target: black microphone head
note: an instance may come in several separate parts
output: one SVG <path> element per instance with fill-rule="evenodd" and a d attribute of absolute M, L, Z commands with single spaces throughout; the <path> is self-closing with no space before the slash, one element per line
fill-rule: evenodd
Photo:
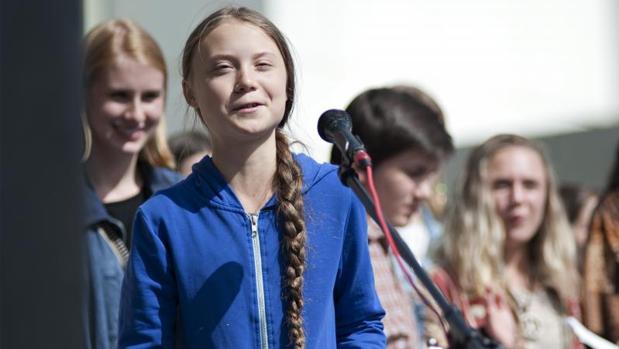
<path fill-rule="evenodd" d="M 324 112 L 320 117 L 318 123 L 318 132 L 321 138 L 326 141 L 333 143 L 334 141 L 332 134 L 339 130 L 345 130 L 352 131 L 352 122 L 350 117 L 346 111 L 335 109 L 331 109 Z"/>

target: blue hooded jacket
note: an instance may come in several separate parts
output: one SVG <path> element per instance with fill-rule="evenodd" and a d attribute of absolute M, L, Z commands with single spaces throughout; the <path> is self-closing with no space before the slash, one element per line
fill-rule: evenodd
<path fill-rule="evenodd" d="M 281 348 L 290 346 L 284 315 L 285 302 L 282 296 L 282 278 L 280 254 L 281 233 L 276 226 L 276 199 L 272 197 L 256 216 L 247 213 L 210 158 L 206 157 L 193 168 L 193 174 L 180 183 L 154 196 L 139 209 L 135 222 L 133 245 L 122 292 L 119 348 L 172 348 L 179 334 L 185 348 Z M 385 348 L 385 338 L 381 320 L 384 314 L 375 291 L 367 244 L 366 212 L 350 190 L 341 184 L 335 166 L 318 164 L 305 155 L 294 155 L 303 172 L 303 192 L 307 234 L 303 316 L 307 348 Z"/>

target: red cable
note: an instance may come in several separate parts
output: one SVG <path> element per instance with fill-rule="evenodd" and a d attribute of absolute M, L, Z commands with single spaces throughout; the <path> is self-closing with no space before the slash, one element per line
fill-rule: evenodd
<path fill-rule="evenodd" d="M 409 272 L 408 268 L 406 268 L 403 262 L 398 249 L 388 228 L 382 212 L 382 207 L 374 183 L 372 166 L 365 166 L 368 186 L 373 201 L 374 201 L 376 215 L 380 227 L 387 240 L 389 247 L 394 255 L 399 266 L 406 278 L 408 282 L 426 305 L 438 318 L 442 326 L 446 336 L 447 336 L 447 330 L 442 318 L 437 310 L 420 291 L 414 282 L 412 277 Z"/>

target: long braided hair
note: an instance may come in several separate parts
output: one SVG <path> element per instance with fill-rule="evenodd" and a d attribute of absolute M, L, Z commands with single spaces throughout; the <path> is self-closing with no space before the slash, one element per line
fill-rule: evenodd
<path fill-rule="evenodd" d="M 278 215 L 283 232 L 281 253 L 286 258 L 286 266 L 283 274 L 284 282 L 284 296 L 287 302 L 286 317 L 289 328 L 289 337 L 294 343 L 295 348 L 304 348 L 305 338 L 303 328 L 302 310 L 304 305 L 302 290 L 303 286 L 306 254 L 305 250 L 306 234 L 303 210 L 303 198 L 301 194 L 302 182 L 302 172 L 293 158 L 285 135 L 278 130 L 276 134 L 277 154 L 277 168 L 273 183 L 279 200 Z"/>
<path fill-rule="evenodd" d="M 183 50 L 182 65 L 182 73 L 184 81 L 188 81 L 191 73 L 191 64 L 194 53 L 202 39 L 225 20 L 233 19 L 251 24 L 263 30 L 276 44 L 284 60 L 287 74 L 286 89 L 287 99 L 283 118 L 276 131 L 276 172 L 272 182 L 278 199 L 278 224 L 282 230 L 281 255 L 284 262 L 282 273 L 283 283 L 282 294 L 286 302 L 285 318 L 288 328 L 290 340 L 296 349 L 301 349 L 305 347 L 305 337 L 302 313 L 304 304 L 303 297 L 303 278 L 306 256 L 305 252 L 306 232 L 302 191 L 302 173 L 300 168 L 290 152 L 288 140 L 282 129 L 289 117 L 294 103 L 295 87 L 294 65 L 291 53 L 285 38 L 276 26 L 260 13 L 243 7 L 226 7 L 215 12 L 202 21 L 193 31 L 190 35 Z"/>

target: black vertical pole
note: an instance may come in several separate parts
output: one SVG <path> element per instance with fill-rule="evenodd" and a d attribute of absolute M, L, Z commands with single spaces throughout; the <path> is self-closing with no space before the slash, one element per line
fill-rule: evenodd
<path fill-rule="evenodd" d="M 80 0 L 51 1 L 47 0 L 0 0 L 0 348 L 82 348 L 81 300 L 82 266 L 79 221 L 79 160 L 81 152 L 79 115 L 81 98 L 79 45 L 82 32 L 82 9 Z"/>

